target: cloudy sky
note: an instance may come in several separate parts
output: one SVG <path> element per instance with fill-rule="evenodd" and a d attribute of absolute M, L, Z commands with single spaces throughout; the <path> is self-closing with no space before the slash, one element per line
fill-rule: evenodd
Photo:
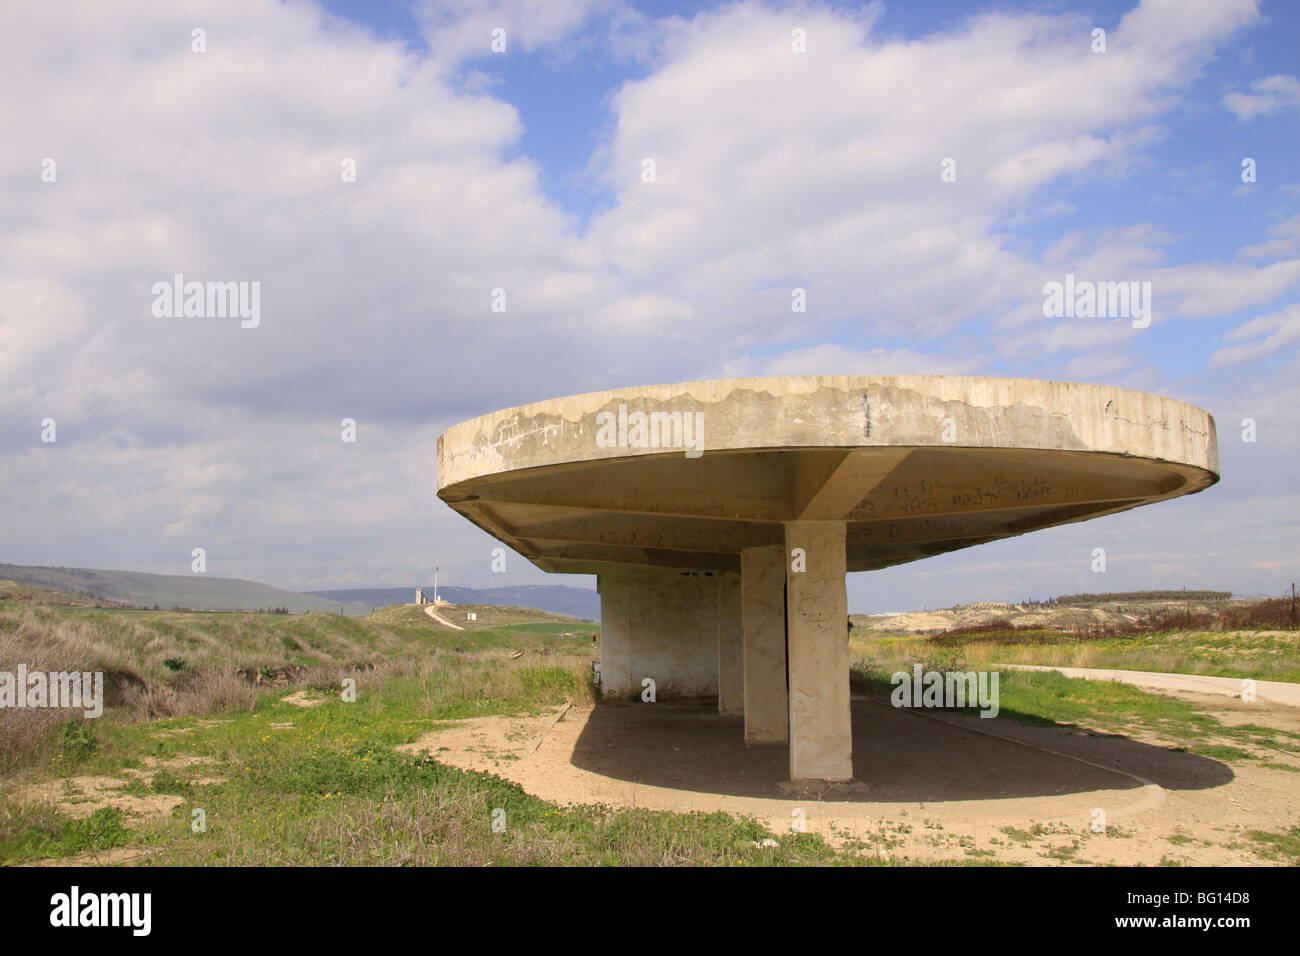
<path fill-rule="evenodd" d="M 1295 59 L 1300 9 L 1288 0 L 1159 0 L 1082 3 L 669 4 L 622 0 L 361 3 L 201 0 L 184 3 L 7 3 L 0 6 L 0 181 L 0 561 L 189 573 L 191 548 L 205 548 L 209 573 L 304 589 L 427 582 L 436 561 L 449 584 L 594 583 L 544 575 L 514 555 L 503 576 L 490 571 L 492 540 L 436 500 L 436 436 L 449 425 L 500 407 L 601 388 L 741 375 L 930 372 L 1060 379 L 1157 391 L 1207 408 L 1218 420 L 1223 480 L 1207 493 L 849 579 L 852 610 L 885 610 L 1088 591 L 1190 586 L 1278 594 L 1300 575 L 1300 374 L 1300 81 Z M 1069 273 L 1097 281 L 1150 281 L 1155 304 L 1148 329 L 1124 319 L 1044 318 L 1043 285 Z M 260 282 L 260 321 L 156 316 L 155 282 L 186 279 Z M 790 312 L 792 287 L 807 288 L 807 313 Z M 1108 551 L 1106 575 L 1090 571 L 1092 547 Z M 341 419 L 356 420 L 356 442 L 341 442 Z M 507 290 L 507 311 L 491 311 L 494 288 Z M 1254 419 L 1257 441 L 1242 441 L 1244 418 Z"/>

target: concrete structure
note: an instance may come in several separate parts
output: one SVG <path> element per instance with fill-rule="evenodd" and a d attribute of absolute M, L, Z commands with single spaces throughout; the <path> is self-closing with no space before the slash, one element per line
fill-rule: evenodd
<path fill-rule="evenodd" d="M 415 590 L 415 599 L 414 603 L 417 605 L 422 605 L 426 603 L 423 594 L 422 588 L 417 587 Z"/>
<path fill-rule="evenodd" d="M 659 697 L 717 695 L 721 714 L 743 714 L 747 742 L 789 743 L 791 779 L 848 780 L 851 776 L 845 573 L 880 568 L 1199 491 L 1218 481 L 1217 440 L 1212 416 L 1193 406 L 1145 393 L 1072 383 L 943 376 L 806 376 L 708 381 L 590 393 L 503 410 L 456 425 L 438 439 L 438 495 L 454 509 L 547 571 L 596 574 L 602 602 L 602 686 L 605 694 L 631 696 L 651 677 Z"/>

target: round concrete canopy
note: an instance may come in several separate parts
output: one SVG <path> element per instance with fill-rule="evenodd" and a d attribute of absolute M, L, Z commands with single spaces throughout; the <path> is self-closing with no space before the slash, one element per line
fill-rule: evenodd
<path fill-rule="evenodd" d="M 700 570 L 736 570 L 743 549 L 782 544 L 785 522 L 845 521 L 847 571 L 871 570 L 1199 491 L 1219 480 L 1214 418 L 1200 408 L 1159 396 L 1112 387 L 1021 379 L 908 375 L 843 375 L 714 380 L 586 393 L 498 411 L 453 426 L 438 438 L 438 495 L 456 510 L 546 571 L 596 573 L 629 564 Z"/>

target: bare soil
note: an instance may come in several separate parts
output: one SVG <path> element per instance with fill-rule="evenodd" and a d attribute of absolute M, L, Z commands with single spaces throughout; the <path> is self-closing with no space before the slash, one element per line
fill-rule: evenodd
<path fill-rule="evenodd" d="M 572 705 L 566 713 L 490 717 L 459 721 L 428 734 L 405 749 L 426 751 L 454 766 L 499 774 L 539 797 L 564 805 L 591 804 L 688 812 L 723 811 L 756 818 L 778 833 L 799 822 L 838 846 L 857 842 L 884 856 L 919 862 L 982 859 L 1033 864 L 1267 865 L 1247 831 L 1285 831 L 1299 822 L 1300 774 L 1247 761 L 1230 764 L 1170 748 L 1166 742 L 1065 727 L 1037 728 L 1000 720 L 899 710 L 857 694 L 853 701 L 855 784 L 796 791 L 785 784 L 788 756 L 786 746 L 744 746 L 742 719 L 721 717 L 707 704 L 684 703 Z M 1239 712 L 1238 721 L 1292 727 L 1295 709 L 1209 697 L 1201 702 L 1208 713 Z M 1300 758 L 1279 752 L 1277 763 L 1300 768 Z"/>
<path fill-rule="evenodd" d="M 160 772 L 176 773 L 196 766 L 214 763 L 211 758 L 195 756 L 180 756 L 166 760 L 146 756 L 144 769 L 124 768 L 119 776 L 91 775 L 77 775 L 30 785 L 20 791 L 19 802 L 44 803 L 73 818 L 84 818 L 103 808 L 114 807 L 126 815 L 128 826 L 144 819 L 165 817 L 185 801 L 182 797 L 168 794 L 141 794 L 125 792 L 132 779 L 151 784 L 155 775 Z M 192 779 L 195 784 L 219 783 L 224 778 L 216 776 L 202 776 Z"/>

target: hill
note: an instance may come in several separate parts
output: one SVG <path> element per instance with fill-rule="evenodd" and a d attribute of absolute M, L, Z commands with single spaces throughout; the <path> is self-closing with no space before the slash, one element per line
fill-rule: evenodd
<path fill-rule="evenodd" d="M 850 615 L 853 627 L 876 632 L 931 634 L 994 627 L 1084 632 L 1116 632 L 1141 628 L 1152 622 L 1170 623 L 1175 618 L 1206 620 L 1245 615 L 1261 602 L 1232 598 L 1230 592 L 1145 591 L 1062 596 L 1046 602 L 1028 602 L 1017 604 L 982 602 L 942 609 L 883 615 Z"/>
<path fill-rule="evenodd" d="M 252 611 L 282 608 L 296 614 L 314 611 L 360 616 L 390 604 L 408 604 L 413 601 L 415 588 L 375 588 L 294 592 L 247 580 L 198 575 L 168 575 L 116 570 L 12 565 L 0 562 L 0 585 L 9 597 L 34 603 L 61 604 L 102 604 L 107 606 L 225 611 Z M 600 619 L 600 598 L 595 590 L 558 585 L 535 585 L 478 589 L 463 587 L 440 587 L 441 598 L 457 605 L 484 605 L 500 607 L 525 607 L 593 622 Z M 432 588 L 424 590 L 432 599 Z"/>
<path fill-rule="evenodd" d="M 244 580 L 198 575 L 166 575 L 102 569 L 21 566 L 0 563 L 0 579 L 40 589 L 72 593 L 80 598 L 64 602 L 54 598 L 44 603 L 84 603 L 87 596 L 111 605 L 227 611 L 253 611 L 283 607 L 293 613 L 317 611 L 356 615 L 370 613 L 371 605 L 352 605 Z"/>
<path fill-rule="evenodd" d="M 596 621 L 600 616 L 600 597 L 595 590 L 561 585 L 530 585 L 480 589 L 448 586 L 440 587 L 439 592 L 442 599 L 458 605 L 485 605 L 501 607 L 527 607 L 575 618 Z M 353 604 L 376 608 L 393 604 L 412 603 L 416 585 L 405 588 L 324 590 L 303 592 L 309 595 L 345 605 Z M 432 588 L 425 585 L 425 594 L 432 600 Z"/>
<path fill-rule="evenodd" d="M 407 662 L 436 651 L 526 650 L 544 655 L 559 652 L 592 654 L 598 626 L 528 608 L 460 606 L 450 615 L 459 630 L 440 625 L 415 606 L 389 606 L 361 617 L 324 614 L 299 615 L 47 606 L 16 600 L 0 600 L 0 671 L 12 671 L 18 662 L 105 671 L 112 686 L 170 684 L 197 673 L 234 667 L 246 675 L 278 675 L 297 669 L 330 665 L 371 666 L 386 661 Z M 474 621 L 465 620 L 470 610 L 478 616 Z"/>
<path fill-rule="evenodd" d="M 130 606 L 125 602 L 116 602 L 106 598 L 101 598 L 87 592 L 77 592 L 19 582 L 0 578 L 0 601 L 7 601 L 29 604 L 53 604 L 90 607 L 95 605 Z"/>

